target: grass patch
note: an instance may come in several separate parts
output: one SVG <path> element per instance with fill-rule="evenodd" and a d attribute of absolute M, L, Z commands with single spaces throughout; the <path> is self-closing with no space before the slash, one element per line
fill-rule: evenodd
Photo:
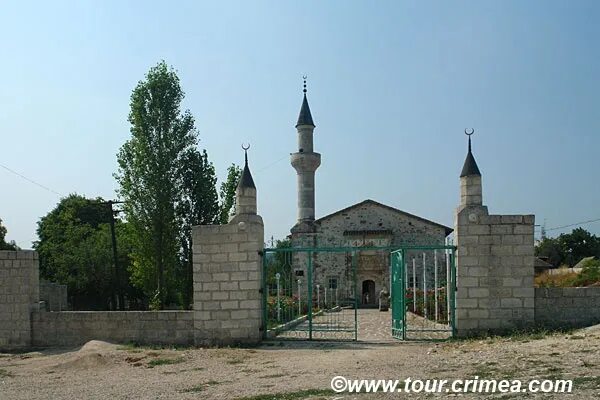
<path fill-rule="evenodd" d="M 14 375 L 10 372 L 4 369 L 0 369 L 0 378 L 9 377 L 13 377 Z"/>
<path fill-rule="evenodd" d="M 140 352 L 146 350 L 155 350 L 153 351 L 162 350 L 170 350 L 181 351 L 193 349 L 194 348 L 190 346 L 170 345 L 142 345 L 138 343 L 132 342 L 127 343 L 117 347 L 117 351 L 118 350 L 133 352 Z"/>
<path fill-rule="evenodd" d="M 205 391 L 207 386 L 205 385 L 198 385 L 187 389 L 181 390 L 181 392 L 188 393 L 196 393 L 200 392 Z"/>
<path fill-rule="evenodd" d="M 227 360 L 226 363 L 231 365 L 235 365 L 243 363 L 244 361 L 240 359 L 234 359 L 230 360 Z"/>
<path fill-rule="evenodd" d="M 151 368 L 158 366 L 165 365 L 169 365 L 178 364 L 184 362 L 184 359 L 181 357 L 177 358 L 159 358 L 152 360 L 148 362 L 148 367 Z"/>
<path fill-rule="evenodd" d="M 573 381 L 573 385 L 576 387 L 590 388 L 594 388 L 597 389 L 600 385 L 600 376 L 587 376 L 585 377 L 576 377 L 572 379 Z"/>
<path fill-rule="evenodd" d="M 214 380 L 209 381 L 199 385 L 193 386 L 193 387 L 181 390 L 180 392 L 189 393 L 195 393 L 204 391 L 210 386 L 220 385 L 218 384 L 222 383 Z"/>
<path fill-rule="evenodd" d="M 259 377 L 260 378 L 266 379 L 271 378 L 276 378 L 285 377 L 289 375 L 279 373 L 279 374 L 264 375 Z"/>
<path fill-rule="evenodd" d="M 492 379 L 510 379 L 516 377 L 516 373 L 513 369 L 509 371 L 498 368 L 496 362 L 487 362 L 476 366 L 472 373 L 471 372 L 472 376 L 477 376 L 481 379 L 491 378 Z"/>
<path fill-rule="evenodd" d="M 310 398 L 312 397 L 317 398 L 324 398 L 330 396 L 337 395 L 334 391 L 330 389 L 322 390 L 324 389 L 309 389 L 300 391 L 287 393 L 268 394 L 246 397 L 238 398 L 235 400 L 292 400 Z"/>

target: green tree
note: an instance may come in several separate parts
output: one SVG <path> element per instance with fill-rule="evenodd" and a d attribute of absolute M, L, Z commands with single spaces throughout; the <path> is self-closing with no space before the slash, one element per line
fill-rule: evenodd
<path fill-rule="evenodd" d="M 576 228 L 569 234 L 562 234 L 557 238 L 565 254 L 565 263 L 572 266 L 576 264 L 584 258 L 591 256 L 600 256 L 600 239 L 583 228 Z"/>
<path fill-rule="evenodd" d="M 2 219 L 0 219 L 0 250 L 17 250 L 19 249 L 15 242 L 14 241 L 6 242 L 6 239 L 7 229 L 2 223 Z"/>
<path fill-rule="evenodd" d="M 109 222 L 110 210 L 102 198 L 90 199 L 76 194 L 72 194 L 58 202 L 56 207 L 39 220 L 37 231 L 39 240 L 34 243 L 34 247 L 38 252 L 40 259 L 40 276 L 45 279 L 67 285 L 69 295 L 73 301 L 73 308 L 78 309 L 109 309 L 116 282 L 113 265 L 112 250 Z M 120 265 L 124 267 L 128 265 L 128 239 L 126 224 L 117 219 L 116 226 Z"/>
<path fill-rule="evenodd" d="M 571 266 L 575 265 L 585 257 L 593 256 L 600 257 L 600 238 L 592 234 L 588 231 L 582 228 L 576 228 L 570 233 L 565 233 L 560 235 L 556 238 L 546 238 L 537 244 L 535 250 L 536 256 L 544 256 L 549 258 L 549 262 L 557 267 L 564 264 Z"/>
<path fill-rule="evenodd" d="M 549 263 L 556 267 L 560 266 L 563 262 L 565 258 L 565 255 L 560 243 L 556 238 L 545 238 L 537 244 L 535 248 L 535 255 L 538 257 L 547 257 Z"/>
<path fill-rule="evenodd" d="M 205 150 L 201 153 L 194 149 L 189 149 L 183 157 L 182 174 L 182 195 L 177 203 L 177 215 L 180 228 L 180 239 L 181 247 L 180 262 L 177 275 L 178 287 L 182 288 L 181 301 L 186 308 L 190 307 L 193 299 L 193 262 L 192 239 L 192 226 L 212 223 L 217 217 L 219 213 L 218 199 L 216 189 L 216 177 L 213 165 L 209 161 Z"/>
<path fill-rule="evenodd" d="M 163 61 L 148 71 L 145 80 L 138 83 L 131 96 L 129 120 L 131 124 L 131 137 L 121 148 L 118 154 L 119 171 L 115 176 L 120 186 L 119 193 L 124 201 L 124 209 L 133 234 L 132 277 L 134 284 L 153 298 L 153 308 L 162 308 L 166 301 L 186 303 L 189 295 L 191 259 L 191 225 L 215 221 L 218 212 L 214 170 L 205 152 L 201 153 L 197 150 L 198 140 L 194 119 L 188 110 L 182 112 L 180 107 L 184 94 L 176 72 Z M 184 280 L 188 280 L 187 289 L 181 288 Z"/>
<path fill-rule="evenodd" d="M 233 164 L 228 167 L 226 181 L 222 182 L 219 195 L 220 199 L 218 220 L 215 222 L 222 224 L 227 224 L 232 213 L 235 209 L 235 193 L 238 182 L 241 176 L 242 171 L 240 167 L 234 164 Z"/>

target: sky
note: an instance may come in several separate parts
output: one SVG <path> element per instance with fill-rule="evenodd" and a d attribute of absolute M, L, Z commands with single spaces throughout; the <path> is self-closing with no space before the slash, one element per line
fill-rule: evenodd
<path fill-rule="evenodd" d="M 249 160 L 258 193 L 258 209 L 264 220 L 266 238 L 284 238 L 296 221 L 296 176 L 288 157 L 298 147 L 295 126 L 302 99 L 302 75 L 308 75 L 308 97 L 315 125 L 314 147 L 323 157 L 316 175 L 316 212 L 317 218 L 369 198 L 451 227 L 459 200 L 459 175 L 466 153 L 465 128 L 474 128 L 473 151 L 483 176 L 484 204 L 495 214 L 536 214 L 536 223 L 551 228 L 599 218 L 600 78 L 600 2 L 594 1 L 277 1 L 57 1 L 0 1 L 0 106 L 0 189 L 0 217 L 8 230 L 7 238 L 28 249 L 36 238 L 37 221 L 56 206 L 61 197 L 72 193 L 115 198 L 116 153 L 130 135 L 128 119 L 130 93 L 151 67 L 163 59 L 176 70 L 186 95 L 183 106 L 194 114 L 202 148 L 206 149 L 221 181 L 231 163 L 243 164 L 242 143 L 250 143 Z M 600 235 L 600 221 L 582 226 Z M 549 231 L 549 236 L 572 230 L 566 228 Z"/>

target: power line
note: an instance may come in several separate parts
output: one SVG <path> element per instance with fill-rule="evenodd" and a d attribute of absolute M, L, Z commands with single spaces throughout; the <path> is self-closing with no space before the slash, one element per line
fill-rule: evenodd
<path fill-rule="evenodd" d="M 269 168 L 278 163 L 284 159 L 288 157 L 289 157 L 289 155 L 285 155 L 273 162 L 259 169 L 255 172 L 257 174 L 266 169 Z"/>
<path fill-rule="evenodd" d="M 0 163 L 0 167 L 25 180 L 43 189 L 64 198 L 64 195 L 44 185 L 39 183 L 8 167 Z M 599 218 L 589 220 L 571 224 L 545 229 L 547 233 L 547 231 L 552 231 L 571 227 L 600 221 L 600 218 Z M 286 155 L 282 157 L 264 167 L 260 168 L 257 173 L 267 169 L 276 164 L 288 156 Z"/>
<path fill-rule="evenodd" d="M 62 194 L 52 189 L 33 180 L 19 173 L 4 165 L 0 164 L 0 167 L 31 183 L 48 191 L 61 197 L 65 197 Z"/>
<path fill-rule="evenodd" d="M 600 221 L 600 218 L 596 218 L 598 219 L 594 219 L 567 225 L 551 228 L 546 229 L 546 231 L 550 231 L 555 230 L 566 228 L 576 226 L 590 223 Z"/>

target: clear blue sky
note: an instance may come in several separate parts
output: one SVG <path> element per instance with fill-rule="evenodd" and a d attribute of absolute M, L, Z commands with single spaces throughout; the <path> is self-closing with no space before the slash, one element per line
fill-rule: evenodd
<path fill-rule="evenodd" d="M 466 152 L 465 128 L 475 127 L 474 152 L 484 179 L 484 200 L 492 213 L 535 213 L 537 222 L 552 227 L 600 217 L 599 151 L 600 49 L 600 1 L 509 1 L 363 2 L 339 1 L 247 1 L 231 2 L 99 1 L 5 2 L 1 4 L 0 122 L 2 141 L 0 163 L 60 193 L 113 198 L 115 191 L 116 152 L 129 136 L 128 114 L 130 92 L 151 66 L 163 59 L 177 69 L 186 95 L 185 105 L 195 116 L 201 139 L 222 179 L 229 164 L 243 162 L 241 142 L 251 142 L 250 162 L 258 190 L 259 211 L 265 220 L 266 236 L 285 237 L 296 218 L 296 177 L 288 157 L 296 148 L 295 124 L 301 103 L 301 75 L 309 75 L 309 100 L 315 122 L 315 149 L 322 154 L 322 165 L 317 172 L 316 213 L 321 216 L 369 198 L 450 226 L 459 200 L 459 175 Z M 35 238 L 36 221 L 55 206 L 59 197 L 0 168 L 0 215 L 9 231 L 8 237 L 27 249 Z M 584 226 L 598 235 L 600 222 Z"/>

